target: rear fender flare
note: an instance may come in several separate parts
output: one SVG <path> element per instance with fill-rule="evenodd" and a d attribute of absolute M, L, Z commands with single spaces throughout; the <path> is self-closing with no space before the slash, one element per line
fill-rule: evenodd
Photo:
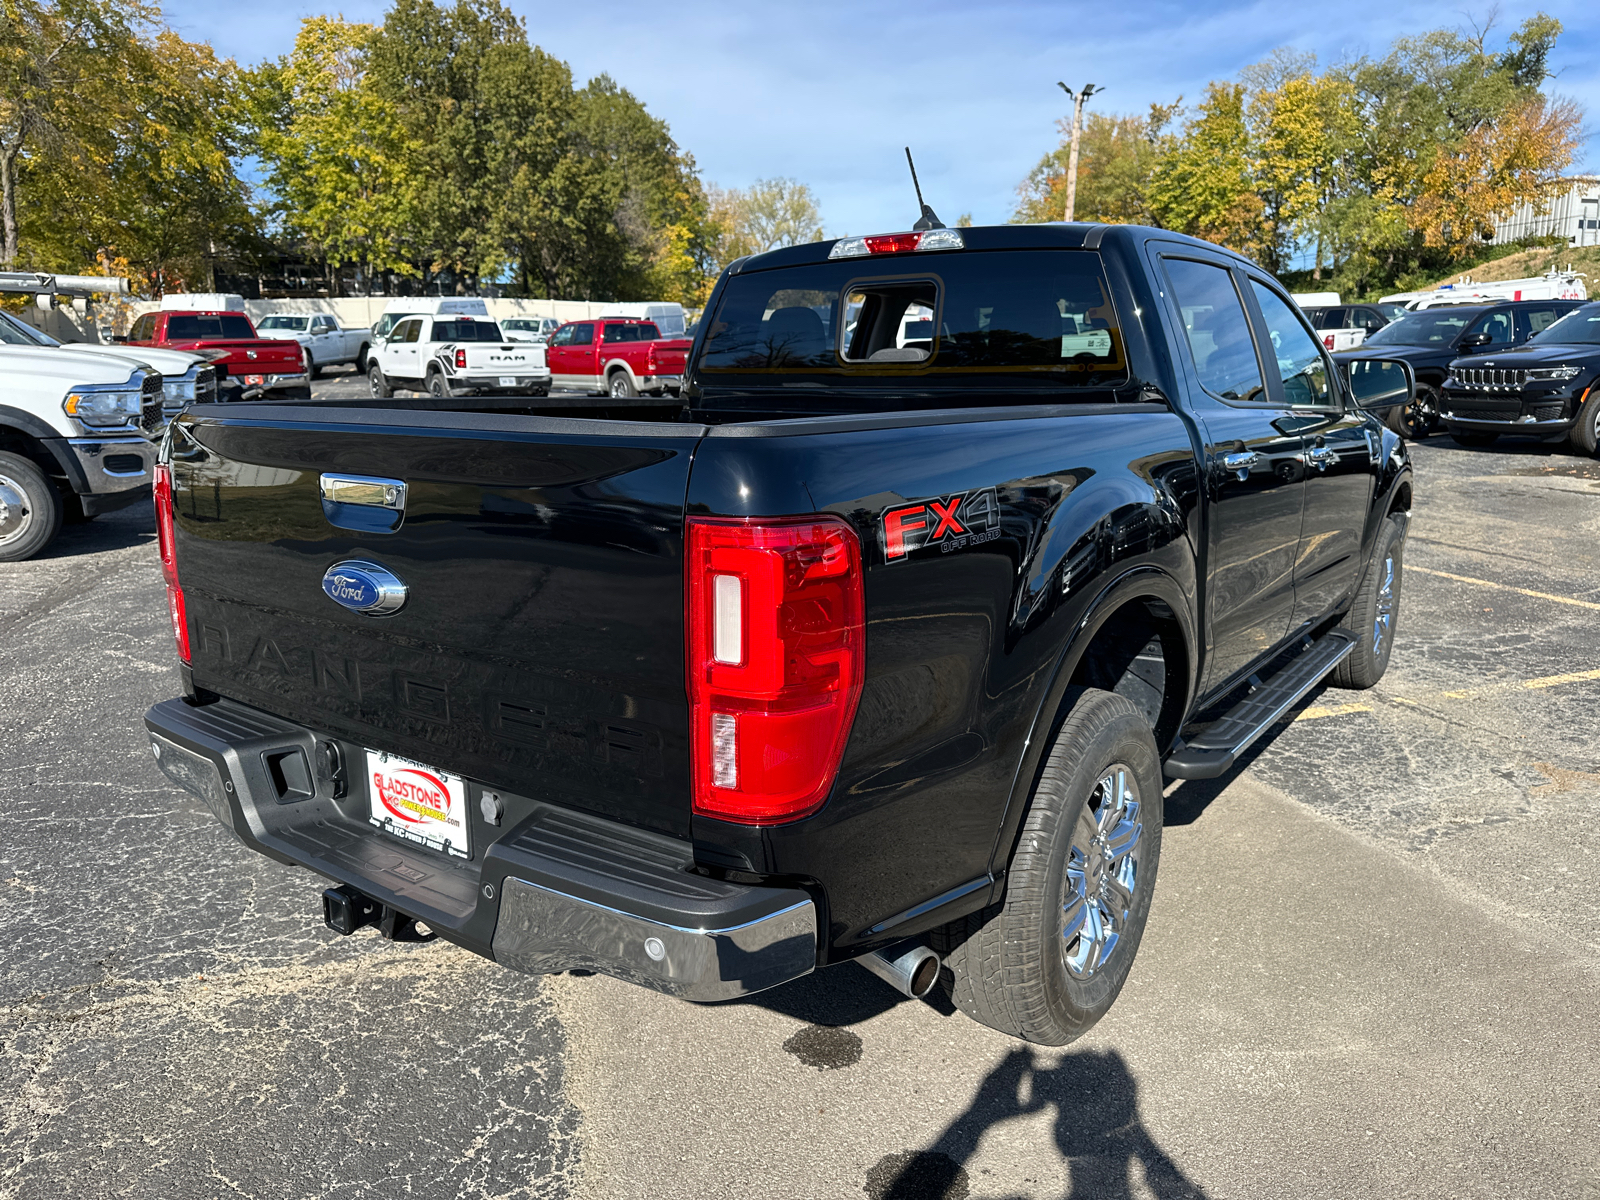
<path fill-rule="evenodd" d="M 1185 717 L 1194 701 L 1200 653 L 1192 599 L 1177 579 L 1158 567 L 1146 565 L 1131 569 L 1106 585 L 1093 601 L 1059 653 L 1045 694 L 1035 713 L 1013 781 L 990 858 L 990 875 L 998 881 L 991 900 L 998 900 L 1012 849 L 1024 818 L 1035 783 L 1052 740 L 1069 684 L 1093 639 L 1113 615 L 1129 601 L 1153 599 L 1163 602 L 1173 613 L 1184 640 L 1187 679 L 1182 704 Z"/>
<path fill-rule="evenodd" d="M 613 372 L 619 369 L 627 373 L 633 386 L 638 390 L 638 378 L 631 366 L 625 359 L 617 358 L 608 361 L 603 365 L 600 373 L 602 378 L 608 381 Z"/>

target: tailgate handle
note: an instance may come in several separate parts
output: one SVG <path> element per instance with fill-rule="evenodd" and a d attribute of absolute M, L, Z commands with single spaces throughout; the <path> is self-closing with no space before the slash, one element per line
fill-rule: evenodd
<path fill-rule="evenodd" d="M 399 479 L 328 473 L 320 475 L 321 502 L 325 516 L 333 526 L 366 532 L 395 532 L 404 520 L 408 484 Z"/>

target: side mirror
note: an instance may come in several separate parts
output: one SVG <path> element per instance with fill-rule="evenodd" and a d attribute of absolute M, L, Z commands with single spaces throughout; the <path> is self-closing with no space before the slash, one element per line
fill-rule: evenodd
<path fill-rule="evenodd" d="M 1477 332 L 1464 335 L 1458 345 L 1463 351 L 1470 350 L 1489 345 L 1492 341 L 1491 335 L 1486 332 Z"/>
<path fill-rule="evenodd" d="M 1363 410 L 1386 409 L 1410 403 L 1415 397 L 1415 375 L 1411 364 L 1402 360 L 1364 359 L 1344 363 L 1346 379 L 1357 406 Z"/>

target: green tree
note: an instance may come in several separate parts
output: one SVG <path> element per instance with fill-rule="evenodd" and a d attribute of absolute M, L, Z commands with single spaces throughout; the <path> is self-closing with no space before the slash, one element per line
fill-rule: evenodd
<path fill-rule="evenodd" d="M 252 124 L 251 147 L 264 166 L 264 179 L 283 233 L 305 242 L 312 253 L 333 268 L 359 263 L 367 272 L 420 273 L 405 241 L 418 200 L 413 153 L 388 105 L 366 84 L 365 51 L 377 29 L 338 18 L 310 17 L 303 20 L 292 52 L 246 75 L 245 102 Z"/>
<path fill-rule="evenodd" d="M 809 186 L 791 178 L 758 179 L 747 189 L 710 188 L 710 204 L 718 235 L 718 255 L 723 266 L 737 258 L 777 248 L 822 240 L 824 233 L 819 204 Z"/>
<path fill-rule="evenodd" d="M 1176 142 L 1157 165 L 1148 190 L 1149 209 L 1158 224 L 1247 253 L 1258 251 L 1264 243 L 1264 206 L 1252 176 L 1253 156 L 1245 115 L 1245 88 L 1243 84 L 1208 84 L 1206 96 Z"/>

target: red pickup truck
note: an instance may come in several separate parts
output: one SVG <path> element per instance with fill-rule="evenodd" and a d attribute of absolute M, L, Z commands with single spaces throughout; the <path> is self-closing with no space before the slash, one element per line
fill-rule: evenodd
<path fill-rule="evenodd" d="M 302 346 L 295 340 L 259 337 L 247 314 L 237 311 L 169 309 L 145 314 L 136 319 L 124 341 L 130 345 L 158 346 L 201 353 L 211 360 L 218 372 L 219 398 L 248 399 L 264 396 L 309 399 L 310 378 Z"/>
<path fill-rule="evenodd" d="M 564 324 L 551 335 L 545 352 L 554 387 L 603 392 L 613 397 L 624 398 L 640 395 L 678 394 L 691 338 L 662 338 L 657 324 L 640 319 L 607 317 Z"/>

